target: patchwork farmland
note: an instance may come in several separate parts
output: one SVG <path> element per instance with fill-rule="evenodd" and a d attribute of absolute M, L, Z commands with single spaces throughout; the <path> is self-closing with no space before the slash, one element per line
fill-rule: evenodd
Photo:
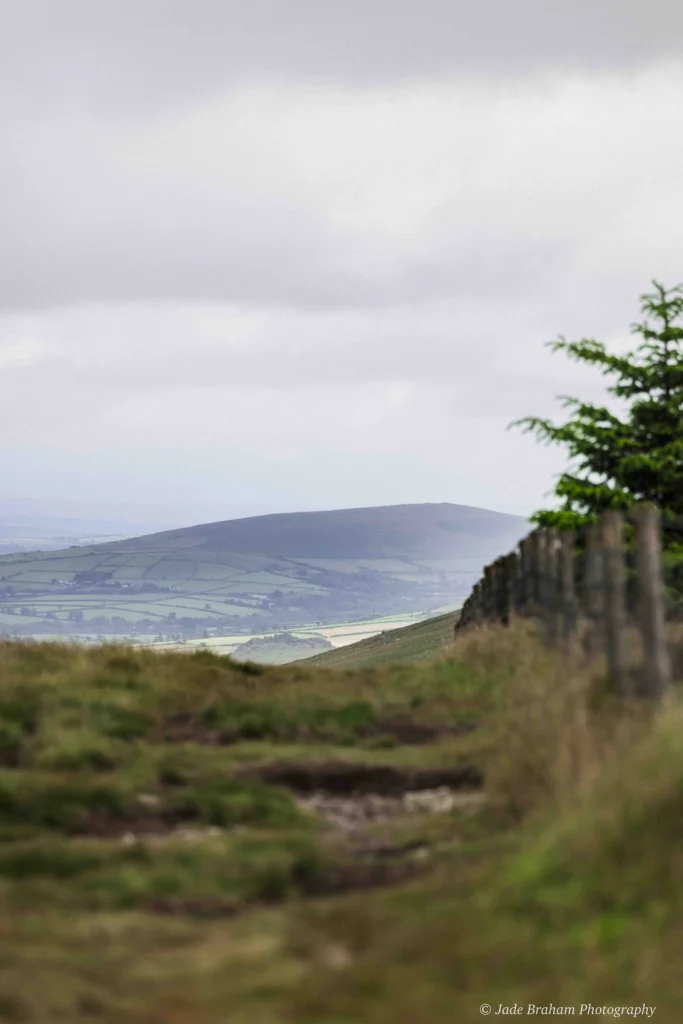
<path fill-rule="evenodd" d="M 522 518 L 453 505 L 422 505 L 266 516 L 202 525 L 101 544 L 0 556 L 0 631 L 7 635 L 88 638 L 120 636 L 156 643 L 257 636 L 268 632 L 359 623 L 387 617 L 404 622 L 464 598 L 487 560 L 517 541 L 527 527 Z"/>

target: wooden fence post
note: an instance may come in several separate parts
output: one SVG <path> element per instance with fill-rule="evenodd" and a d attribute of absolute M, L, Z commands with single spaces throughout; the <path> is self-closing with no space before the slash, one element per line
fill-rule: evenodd
<path fill-rule="evenodd" d="M 602 540 L 604 583 L 604 624 L 607 658 L 610 678 L 617 692 L 622 696 L 631 696 L 628 681 L 626 651 L 626 578 L 623 542 L 623 516 L 619 510 L 608 510 L 602 516 Z"/>
<path fill-rule="evenodd" d="M 604 600 L 603 567 L 600 526 L 596 523 L 588 527 L 584 557 L 583 577 L 581 591 L 581 611 L 588 617 L 588 626 L 584 644 L 586 656 L 590 659 L 599 653 L 603 644 L 603 614 Z"/>
<path fill-rule="evenodd" d="M 539 597 L 538 588 L 540 553 L 538 531 L 536 530 L 526 538 L 526 599 L 527 615 L 537 615 L 537 605 Z"/>
<path fill-rule="evenodd" d="M 505 626 L 509 625 L 510 613 L 509 588 L 509 572 L 510 564 L 507 556 L 502 556 L 499 560 L 499 622 Z"/>
<path fill-rule="evenodd" d="M 505 564 L 503 558 L 497 558 L 494 564 L 494 620 L 497 624 L 505 621 Z"/>
<path fill-rule="evenodd" d="M 563 640 L 564 653 L 567 658 L 571 655 L 573 647 L 572 640 L 576 630 L 576 608 L 574 546 L 575 539 L 574 530 L 562 531 L 559 558 L 560 604 L 560 612 L 559 633 Z"/>
<path fill-rule="evenodd" d="M 638 589 L 638 615 L 640 632 L 643 644 L 643 696 L 656 699 L 662 698 L 671 687 L 671 668 L 667 643 L 664 601 L 664 589 L 661 563 L 659 510 L 649 502 L 634 509 L 635 533 L 636 544 L 635 555 Z"/>
<path fill-rule="evenodd" d="M 531 552 L 532 574 L 531 578 L 532 596 L 532 614 L 540 616 L 543 597 L 543 582 L 545 566 L 545 539 L 543 531 L 539 529 L 531 535 Z"/>
<path fill-rule="evenodd" d="M 527 612 L 529 600 L 529 538 L 527 537 L 520 542 L 517 564 L 517 583 L 516 606 L 518 614 L 523 615 Z"/>
<path fill-rule="evenodd" d="M 513 620 L 517 613 L 518 608 L 517 599 L 517 586 L 519 566 L 519 559 L 516 552 L 512 552 L 505 557 L 506 575 L 506 617 L 505 624 L 509 626 Z"/>
<path fill-rule="evenodd" d="M 479 626 L 485 621 L 485 588 L 483 576 L 478 583 L 478 595 L 476 621 Z"/>
<path fill-rule="evenodd" d="M 475 595 L 473 590 L 464 603 L 461 612 L 460 616 L 456 624 L 456 632 L 464 628 L 472 621 L 475 601 Z"/>
<path fill-rule="evenodd" d="M 558 617 L 559 609 L 558 593 L 559 589 L 558 570 L 558 557 L 559 533 L 556 528 L 547 528 L 546 533 L 546 574 L 544 599 L 546 626 L 548 638 L 551 643 L 556 642 L 559 636 L 558 629 L 559 621 Z"/>
<path fill-rule="evenodd" d="M 483 585 L 482 620 L 485 622 L 489 621 L 492 615 L 493 591 L 493 565 L 485 566 L 484 572 Z"/>
<path fill-rule="evenodd" d="M 496 623 L 500 621 L 501 613 L 501 564 L 500 558 L 495 560 L 492 566 L 492 588 L 493 592 L 492 611 L 492 620 Z"/>

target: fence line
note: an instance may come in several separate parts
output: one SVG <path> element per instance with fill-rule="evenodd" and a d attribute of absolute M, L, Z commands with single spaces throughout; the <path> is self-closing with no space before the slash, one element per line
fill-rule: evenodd
<path fill-rule="evenodd" d="M 672 662 L 667 639 L 667 620 L 683 616 L 683 521 L 662 517 L 655 506 L 647 502 L 626 512 L 607 510 L 595 524 L 581 530 L 536 529 L 521 541 L 517 550 L 499 558 L 485 568 L 482 577 L 464 603 L 455 627 L 456 636 L 467 627 L 490 621 L 508 625 L 516 615 L 540 619 L 548 642 L 559 647 L 568 659 L 581 646 L 588 659 L 604 653 L 612 688 L 621 696 L 660 699 L 671 690 Z M 635 674 L 629 659 L 629 633 L 636 631 L 643 657 Z M 674 556 L 664 565 L 662 553 L 662 534 L 672 531 Z"/>

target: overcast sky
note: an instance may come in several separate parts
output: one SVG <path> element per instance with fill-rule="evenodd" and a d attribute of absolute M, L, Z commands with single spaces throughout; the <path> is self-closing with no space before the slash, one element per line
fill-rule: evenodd
<path fill-rule="evenodd" d="M 558 335 L 596 337 L 621 350 L 634 342 L 628 332 L 653 277 L 673 286 L 683 278 L 680 237 L 683 208 L 683 5 L 677 0 L 478 0 L 343 0 L 7 0 L 0 16 L 0 498 L 30 500 L 59 513 L 147 515 L 156 521 L 181 523 L 268 512 L 445 500 L 526 514 L 540 506 L 565 462 L 564 454 L 505 426 L 527 414 L 564 416 L 554 396 L 567 392 L 602 400 L 605 381 L 542 346 Z"/>

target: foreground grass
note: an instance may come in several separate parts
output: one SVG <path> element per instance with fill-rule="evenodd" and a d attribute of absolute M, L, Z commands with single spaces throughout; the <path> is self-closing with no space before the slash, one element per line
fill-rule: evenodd
<path fill-rule="evenodd" d="M 600 673 L 567 672 L 537 641 L 528 623 L 509 630 L 483 630 L 462 637 L 451 658 L 431 664 L 336 672 L 301 665 L 265 670 L 202 653 L 187 657 L 108 648 L 77 650 L 57 646 L 5 645 L 0 649 L 0 719 L 2 730 L 0 785 L 0 1021 L 218 1024 L 222 1021 L 386 1024 L 480 1019 L 479 1004 L 536 1004 L 657 1005 L 657 1019 L 677 1019 L 683 995 L 680 973 L 683 792 L 683 714 L 676 701 L 662 711 L 615 706 L 601 689 Z M 487 801 L 482 810 L 400 822 L 378 829 L 411 882 L 354 892 L 378 866 L 367 853 L 358 855 L 299 807 L 291 793 L 258 777 L 266 763 L 378 765 L 407 772 L 458 763 L 477 763 L 486 773 Z M 419 843 L 421 858 L 399 853 Z"/>
<path fill-rule="evenodd" d="M 324 843 L 320 823 L 301 811 L 289 791 L 258 777 L 262 769 L 288 765 L 302 772 L 334 771 L 334 765 L 379 770 L 408 780 L 420 771 L 435 771 L 472 760 L 470 730 L 493 703 L 493 680 L 473 679 L 453 660 L 416 672 L 404 668 L 358 675 L 293 668 L 267 669 L 200 652 L 188 657 L 115 647 L 76 649 L 56 645 L 4 644 L 0 649 L 0 886 L 8 905 L 31 907 L 43 905 L 99 910 L 156 909 L 164 902 L 206 913 L 225 913 L 260 900 L 273 900 L 320 886 L 337 861 Z"/>

